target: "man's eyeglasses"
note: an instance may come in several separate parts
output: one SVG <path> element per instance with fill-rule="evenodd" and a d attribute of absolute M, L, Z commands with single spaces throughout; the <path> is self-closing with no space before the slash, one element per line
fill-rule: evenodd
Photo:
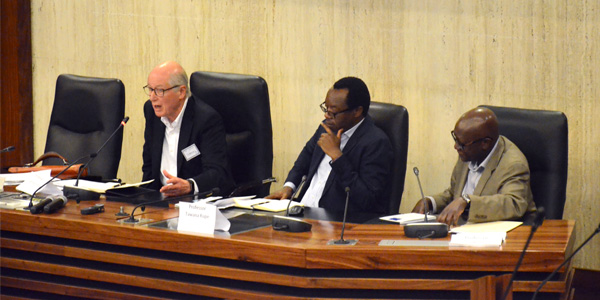
<path fill-rule="evenodd" d="M 144 90 L 147 95 L 150 96 L 152 92 L 154 92 L 156 96 L 161 97 L 165 95 L 163 94 L 167 91 L 181 86 L 182 85 L 176 85 L 172 87 L 166 89 L 156 88 L 157 89 L 152 88 L 147 85 L 143 87 Z"/>
<path fill-rule="evenodd" d="M 453 130 L 451 133 L 453 139 L 458 147 L 458 149 L 462 151 L 467 147 L 474 144 L 482 141 L 486 139 L 492 139 L 489 137 L 484 137 L 464 144 L 459 141 L 456 136 Z"/>
<path fill-rule="evenodd" d="M 320 107 L 323 112 L 332 118 L 334 118 L 339 114 L 347 112 L 353 110 L 350 108 L 346 109 L 335 113 L 328 110 L 328 109 L 325 102 L 324 102 L 320 104 Z"/>

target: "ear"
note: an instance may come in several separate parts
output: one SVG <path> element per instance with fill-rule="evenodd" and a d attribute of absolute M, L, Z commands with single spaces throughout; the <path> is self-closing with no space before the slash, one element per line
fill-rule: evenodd
<path fill-rule="evenodd" d="M 360 106 L 356 108 L 353 115 L 354 115 L 355 118 L 361 117 L 363 113 L 363 108 L 364 107 Z"/>
<path fill-rule="evenodd" d="M 179 91 L 180 95 L 179 96 L 180 99 L 185 100 L 187 93 L 187 87 L 182 85 L 181 87 L 180 85 Z"/>

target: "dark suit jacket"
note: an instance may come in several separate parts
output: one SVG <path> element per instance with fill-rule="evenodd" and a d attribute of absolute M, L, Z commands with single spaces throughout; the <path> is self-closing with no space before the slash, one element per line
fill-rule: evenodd
<path fill-rule="evenodd" d="M 198 186 L 199 192 L 208 191 L 215 187 L 220 187 L 220 194 L 227 194 L 234 185 L 227 158 L 225 132 L 224 126 L 220 115 L 211 107 L 202 101 L 190 96 L 183 116 L 178 145 L 177 164 L 177 177 L 185 179 L 193 178 Z M 162 187 L 160 176 L 161 172 L 160 167 L 165 130 L 165 126 L 155 114 L 149 99 L 144 106 L 144 113 L 146 121 L 144 137 L 145 141 L 143 148 L 143 180 L 155 179 L 148 187 L 157 190 Z M 194 143 L 201 153 L 187 162 L 181 151 Z"/>
<path fill-rule="evenodd" d="M 371 118 L 367 116 L 348 141 L 343 150 L 343 155 L 331 164 L 332 170 L 327 180 L 319 206 L 333 211 L 344 211 L 346 195 L 344 187 L 350 187 L 350 196 L 348 211 L 361 211 L 383 213 L 387 211 L 388 199 L 382 198 L 385 187 L 389 184 L 390 172 L 393 157 L 391 144 L 386 134 L 375 126 Z M 298 187 L 303 175 L 307 175 L 307 181 L 299 199 L 301 199 L 325 154 L 317 143 L 321 135 L 325 131 L 320 125 L 315 133 L 302 150 L 286 180 L 292 182 Z"/>

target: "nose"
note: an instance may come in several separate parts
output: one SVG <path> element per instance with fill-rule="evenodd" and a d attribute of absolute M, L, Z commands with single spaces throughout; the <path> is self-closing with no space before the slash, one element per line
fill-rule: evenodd
<path fill-rule="evenodd" d="M 461 151 L 464 149 L 458 144 L 459 143 L 455 141 L 454 145 L 454 149 L 457 151 Z"/>
<path fill-rule="evenodd" d="M 158 100 L 158 96 L 157 96 L 155 91 L 151 91 L 149 97 L 151 101 L 154 101 Z"/>
<path fill-rule="evenodd" d="M 325 118 L 328 119 L 333 119 L 333 118 L 332 114 L 331 116 L 329 112 L 325 112 L 324 115 Z"/>

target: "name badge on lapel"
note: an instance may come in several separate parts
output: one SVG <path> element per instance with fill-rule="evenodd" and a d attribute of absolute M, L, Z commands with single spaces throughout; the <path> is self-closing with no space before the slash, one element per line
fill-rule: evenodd
<path fill-rule="evenodd" d="M 193 144 L 183 149 L 182 152 L 183 155 L 187 162 L 194 158 L 201 154 L 199 150 L 195 144 Z"/>

